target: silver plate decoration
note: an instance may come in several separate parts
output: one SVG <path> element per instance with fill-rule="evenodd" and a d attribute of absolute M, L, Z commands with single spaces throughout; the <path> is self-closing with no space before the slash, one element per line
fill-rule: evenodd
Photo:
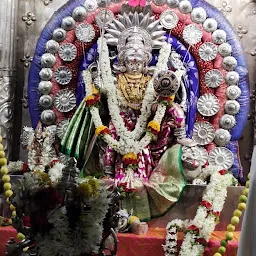
<path fill-rule="evenodd" d="M 182 0 L 184 1 L 180 1 L 178 8 L 182 14 L 183 13 L 186 14 L 191 12 L 192 10 L 193 9 L 191 4 L 190 1 L 186 0 Z"/>
<path fill-rule="evenodd" d="M 59 48 L 59 43 L 54 40 L 49 40 L 46 44 L 46 52 L 54 54 L 58 52 Z"/>
<path fill-rule="evenodd" d="M 190 155 L 195 156 L 197 162 L 199 162 L 200 166 L 202 166 L 206 164 L 208 160 L 208 153 L 206 149 L 200 146 L 194 146 L 190 147 L 186 146 L 182 146 L 182 153 L 186 155 Z"/>
<path fill-rule="evenodd" d="M 216 114 L 219 110 L 219 102 L 217 98 L 217 97 L 212 94 L 205 94 L 201 96 L 200 97 L 197 102 L 197 109 L 200 114 L 204 116 L 212 116 Z"/>
<path fill-rule="evenodd" d="M 196 7 L 198 8 L 194 8 L 191 13 L 191 17 L 192 21 L 194 21 L 196 23 L 202 23 L 206 20 L 207 16 L 206 11 L 201 7 Z"/>
<path fill-rule="evenodd" d="M 96 20 L 96 24 L 101 28 L 102 28 L 107 25 L 111 23 L 113 21 L 114 17 L 114 15 L 112 11 L 105 9 L 104 9 L 100 11 L 97 15 L 95 19 Z"/>
<path fill-rule="evenodd" d="M 49 68 L 42 68 L 40 72 L 39 71 L 39 75 L 41 79 L 41 80 L 46 81 L 47 81 L 51 80 L 53 73 L 51 69 Z"/>
<path fill-rule="evenodd" d="M 239 87 L 235 85 L 232 85 L 228 87 L 226 91 L 226 93 L 227 97 L 231 100 L 235 100 L 239 98 L 241 95 L 241 89 Z"/>
<path fill-rule="evenodd" d="M 155 5 L 160 6 L 164 5 L 166 2 L 166 0 L 152 0 L 152 1 Z"/>
<path fill-rule="evenodd" d="M 227 130 L 223 129 L 218 129 L 217 131 L 216 129 L 214 141 L 217 144 L 215 145 L 221 146 L 225 146 L 230 142 L 231 138 L 231 134 Z"/>
<path fill-rule="evenodd" d="M 224 30 L 219 29 L 215 30 L 212 34 L 212 41 L 217 44 L 222 44 L 226 42 L 226 32 Z"/>
<path fill-rule="evenodd" d="M 52 105 L 53 101 L 51 97 L 52 96 L 46 95 L 42 95 L 39 99 L 39 104 L 41 108 L 46 109 L 50 108 Z"/>
<path fill-rule="evenodd" d="M 163 12 L 160 17 L 160 22 L 162 26 L 166 29 L 173 29 L 177 25 L 179 20 L 177 15 L 174 11 L 168 10 L 167 10 Z"/>
<path fill-rule="evenodd" d="M 97 0 L 86 0 L 86 2 L 84 4 L 85 9 L 89 12 L 94 12 L 97 8 L 98 7 Z"/>
<path fill-rule="evenodd" d="M 179 3 L 179 0 L 168 0 L 166 1 L 167 5 L 171 8 L 175 8 L 178 7 Z"/>
<path fill-rule="evenodd" d="M 66 85 L 71 81 L 72 77 L 72 72 L 68 68 L 64 66 L 60 66 L 54 73 L 54 76 L 57 82 L 62 85 Z"/>
<path fill-rule="evenodd" d="M 228 100 L 225 104 L 225 112 L 230 115 L 234 115 L 238 114 L 240 110 L 240 106 L 239 102 L 238 102 L 235 100 Z"/>
<path fill-rule="evenodd" d="M 237 85 L 239 81 L 240 76 L 239 75 L 237 72 L 233 71 L 229 72 L 226 74 L 226 75 L 225 79 L 227 84 L 230 85 Z"/>
<path fill-rule="evenodd" d="M 204 30 L 210 33 L 214 32 L 217 28 L 218 25 L 216 20 L 212 18 L 208 18 L 204 21 L 203 26 Z"/>
<path fill-rule="evenodd" d="M 85 8 L 81 6 L 77 7 L 76 7 L 73 12 L 72 15 L 72 16 L 77 22 L 81 22 L 84 21 L 87 15 L 87 12 Z"/>
<path fill-rule="evenodd" d="M 224 57 L 222 65 L 225 70 L 229 71 L 233 71 L 237 66 L 237 61 L 234 57 L 230 56 L 226 56 L 228 57 Z"/>
<path fill-rule="evenodd" d="M 210 61 L 215 59 L 217 55 L 217 46 L 214 44 L 210 42 L 205 42 L 207 43 L 202 44 L 199 49 L 199 55 L 202 60 L 206 61 Z"/>
<path fill-rule="evenodd" d="M 63 18 L 61 27 L 67 31 L 69 31 L 75 28 L 76 21 L 75 21 L 73 17 L 69 16 L 68 16 L 64 18 Z"/>
<path fill-rule="evenodd" d="M 77 50 L 76 46 L 70 43 L 65 44 L 61 45 L 61 46 L 59 50 L 59 55 L 62 60 L 67 61 L 72 61 L 76 58 L 77 54 Z"/>
<path fill-rule="evenodd" d="M 231 115 L 227 114 L 226 114 L 222 116 L 220 120 L 220 126 L 224 129 L 228 130 L 234 127 L 236 123 L 235 117 Z"/>
<path fill-rule="evenodd" d="M 66 36 L 66 32 L 65 30 L 61 28 L 58 28 L 54 30 L 53 33 L 53 39 L 58 42 L 61 42 L 65 40 Z"/>
<path fill-rule="evenodd" d="M 38 89 L 40 93 L 46 95 L 51 93 L 52 87 L 52 83 L 49 81 L 41 81 L 38 86 Z"/>
<path fill-rule="evenodd" d="M 230 44 L 228 43 L 224 43 L 220 45 L 218 49 L 219 54 L 223 57 L 225 57 L 231 55 L 232 51 L 232 48 Z"/>
<path fill-rule="evenodd" d="M 56 131 L 57 136 L 61 139 L 62 139 L 68 127 L 70 121 L 69 119 L 66 119 L 62 120 L 62 121 L 58 123 Z"/>
<path fill-rule="evenodd" d="M 191 25 L 186 26 L 183 31 L 183 37 L 184 41 L 190 45 L 192 45 L 196 44 L 201 41 L 203 34 L 203 33 L 199 26 L 193 24 L 189 24 Z"/>
<path fill-rule="evenodd" d="M 52 68 L 56 61 L 56 59 L 54 55 L 50 53 L 46 53 L 42 55 L 41 58 L 41 66 L 44 68 Z"/>
<path fill-rule="evenodd" d="M 232 152 L 228 149 L 224 147 L 217 147 L 210 152 L 208 161 L 210 165 L 218 166 L 224 169 L 228 169 L 227 170 L 232 167 L 234 161 L 234 157 Z"/>
<path fill-rule="evenodd" d="M 68 90 L 61 90 L 55 94 L 54 99 L 54 104 L 57 110 L 61 112 L 68 112 L 75 108 L 76 104 L 76 98 L 73 92 Z"/>
<path fill-rule="evenodd" d="M 203 146 L 208 144 L 212 142 L 214 140 L 215 134 L 215 130 L 213 126 L 208 122 L 197 122 L 194 124 L 193 135 L 192 139 L 198 143 L 198 144 Z"/>
<path fill-rule="evenodd" d="M 83 23 L 84 24 L 81 24 L 76 28 L 75 33 L 77 38 L 82 42 L 86 42 L 86 43 L 90 42 L 94 39 L 95 35 L 95 32 L 93 26 L 91 24 L 87 24 Z"/>
<path fill-rule="evenodd" d="M 53 125 L 55 123 L 56 117 L 55 112 L 54 114 L 53 110 L 44 110 L 41 114 L 41 120 L 43 124 L 48 125 Z"/>
<path fill-rule="evenodd" d="M 205 82 L 208 87 L 212 88 L 216 88 L 220 86 L 223 82 L 224 80 L 223 75 L 220 71 L 216 69 L 211 69 L 213 70 L 208 71 L 205 76 Z"/>

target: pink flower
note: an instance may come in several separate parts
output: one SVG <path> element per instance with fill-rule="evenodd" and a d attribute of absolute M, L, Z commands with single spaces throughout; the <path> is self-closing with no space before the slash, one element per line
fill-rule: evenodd
<path fill-rule="evenodd" d="M 146 0 L 128 0 L 128 5 L 132 7 L 141 6 L 141 7 L 145 7 L 146 5 Z"/>

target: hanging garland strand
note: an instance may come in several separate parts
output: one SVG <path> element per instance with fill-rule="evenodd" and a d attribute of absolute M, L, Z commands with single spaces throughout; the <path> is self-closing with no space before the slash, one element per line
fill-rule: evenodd
<path fill-rule="evenodd" d="M 248 180 L 246 183 L 246 187 L 242 192 L 242 193 L 239 198 L 239 201 L 237 209 L 234 211 L 233 216 L 230 223 L 227 227 L 227 230 L 225 235 L 225 239 L 221 240 L 220 245 L 217 251 L 213 256 L 221 256 L 225 254 L 226 253 L 226 249 L 228 245 L 228 242 L 232 240 L 234 237 L 235 226 L 239 224 L 240 220 L 239 218 L 240 218 L 243 212 L 246 208 L 246 204 L 249 191 L 250 176 L 250 172 L 248 175 Z"/>

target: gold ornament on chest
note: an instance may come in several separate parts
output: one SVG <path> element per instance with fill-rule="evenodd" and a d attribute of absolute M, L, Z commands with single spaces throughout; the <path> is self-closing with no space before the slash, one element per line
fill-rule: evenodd
<path fill-rule="evenodd" d="M 126 105 L 133 109 L 137 110 L 141 108 L 141 106 L 143 99 L 145 95 L 145 91 L 148 83 L 150 81 L 151 77 L 143 74 L 130 74 L 126 73 L 124 74 L 120 74 L 118 78 L 118 89 Z"/>

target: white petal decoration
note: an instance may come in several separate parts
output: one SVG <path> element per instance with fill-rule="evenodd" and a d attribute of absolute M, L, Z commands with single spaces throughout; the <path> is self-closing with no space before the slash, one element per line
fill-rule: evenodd
<path fill-rule="evenodd" d="M 160 17 L 160 22 L 165 29 L 173 29 L 177 25 L 179 20 L 177 15 L 174 11 L 168 10 L 167 10 L 163 12 Z"/>
<path fill-rule="evenodd" d="M 66 119 L 62 120 L 62 121 L 58 123 L 56 131 L 57 135 L 60 139 L 62 139 L 68 127 L 70 119 L 69 121 L 69 119 Z"/>
<path fill-rule="evenodd" d="M 220 45 L 218 49 L 219 54 L 223 57 L 225 57 L 231 55 L 232 51 L 232 48 L 230 44 L 228 43 L 224 43 Z"/>
<path fill-rule="evenodd" d="M 76 58 L 77 54 L 77 50 L 76 46 L 70 43 L 65 44 L 61 45 L 60 49 L 59 50 L 59 55 L 61 59 L 65 61 L 69 61 L 69 62 L 74 60 Z"/>
<path fill-rule="evenodd" d="M 191 12 L 192 10 L 193 9 L 191 4 L 190 1 L 186 0 L 182 0 L 184 1 L 180 1 L 178 8 L 182 14 L 183 13 L 186 14 Z"/>
<path fill-rule="evenodd" d="M 205 42 L 207 43 L 202 44 L 199 49 L 199 54 L 200 58 L 204 60 L 205 61 L 210 61 L 215 59 L 217 55 L 217 46 L 214 44 L 210 42 Z"/>
<path fill-rule="evenodd" d="M 239 113 L 240 109 L 240 105 L 238 101 L 234 100 L 228 100 L 225 104 L 225 110 L 227 114 L 231 115 L 235 115 Z"/>
<path fill-rule="evenodd" d="M 193 137 L 192 137 L 194 141 L 195 141 L 200 145 L 206 145 L 213 141 L 215 136 L 215 130 L 213 126 L 208 122 L 196 122 L 194 125 L 193 133 Z"/>
<path fill-rule="evenodd" d="M 219 166 L 223 168 L 223 169 L 227 169 L 227 170 L 232 167 L 234 161 L 234 157 L 232 152 L 228 149 L 224 147 L 217 147 L 210 152 L 209 156 L 209 160 L 208 160 L 210 165 Z"/>
<path fill-rule="evenodd" d="M 80 42 L 84 42 L 88 43 L 90 42 L 94 39 L 95 35 L 95 32 L 93 26 L 91 24 L 87 24 L 83 23 L 79 25 L 78 26 L 75 31 L 76 36 L 78 40 L 82 41 Z"/>
<path fill-rule="evenodd" d="M 220 71 L 216 69 L 211 69 L 213 70 L 208 71 L 205 76 L 205 82 L 208 87 L 212 88 L 216 88 L 220 86 L 223 82 L 224 80 L 223 75 Z"/>
<path fill-rule="evenodd" d="M 234 57 L 230 56 L 226 56 L 228 57 L 224 57 L 222 65 L 224 69 L 226 69 L 228 71 L 233 71 L 237 66 L 237 61 Z"/>
<path fill-rule="evenodd" d="M 232 85 L 228 87 L 226 91 L 226 93 L 227 97 L 231 100 L 235 100 L 239 98 L 241 95 L 241 89 L 239 87 L 235 85 Z"/>
<path fill-rule="evenodd" d="M 72 72 L 68 68 L 64 66 L 60 66 L 59 68 L 55 70 L 54 75 L 55 79 L 58 83 L 62 85 L 66 85 L 71 81 L 72 77 Z"/>
<path fill-rule="evenodd" d="M 226 114 L 222 116 L 220 120 L 220 126 L 224 129 L 228 130 L 234 127 L 236 123 L 235 117 L 232 115 Z"/>
<path fill-rule="evenodd" d="M 204 116 L 212 116 L 216 114 L 219 110 L 219 102 L 216 96 L 215 96 L 211 94 L 205 94 L 201 96 L 200 97 L 197 102 L 197 109 L 200 114 Z"/>
<path fill-rule="evenodd" d="M 201 41 L 203 34 L 203 33 L 199 26 L 193 24 L 189 24 L 191 25 L 186 26 L 183 31 L 183 37 L 184 41 L 190 45 L 192 45 L 196 44 Z"/>
<path fill-rule="evenodd" d="M 239 75 L 237 72 L 233 71 L 229 72 L 226 74 L 226 75 L 225 79 L 227 84 L 230 85 L 237 85 L 239 81 L 240 76 Z"/>
<path fill-rule="evenodd" d="M 54 99 L 54 104 L 57 110 L 61 112 L 68 112 L 75 108 L 76 104 L 76 98 L 73 92 L 68 90 L 61 90 L 55 94 Z"/>

